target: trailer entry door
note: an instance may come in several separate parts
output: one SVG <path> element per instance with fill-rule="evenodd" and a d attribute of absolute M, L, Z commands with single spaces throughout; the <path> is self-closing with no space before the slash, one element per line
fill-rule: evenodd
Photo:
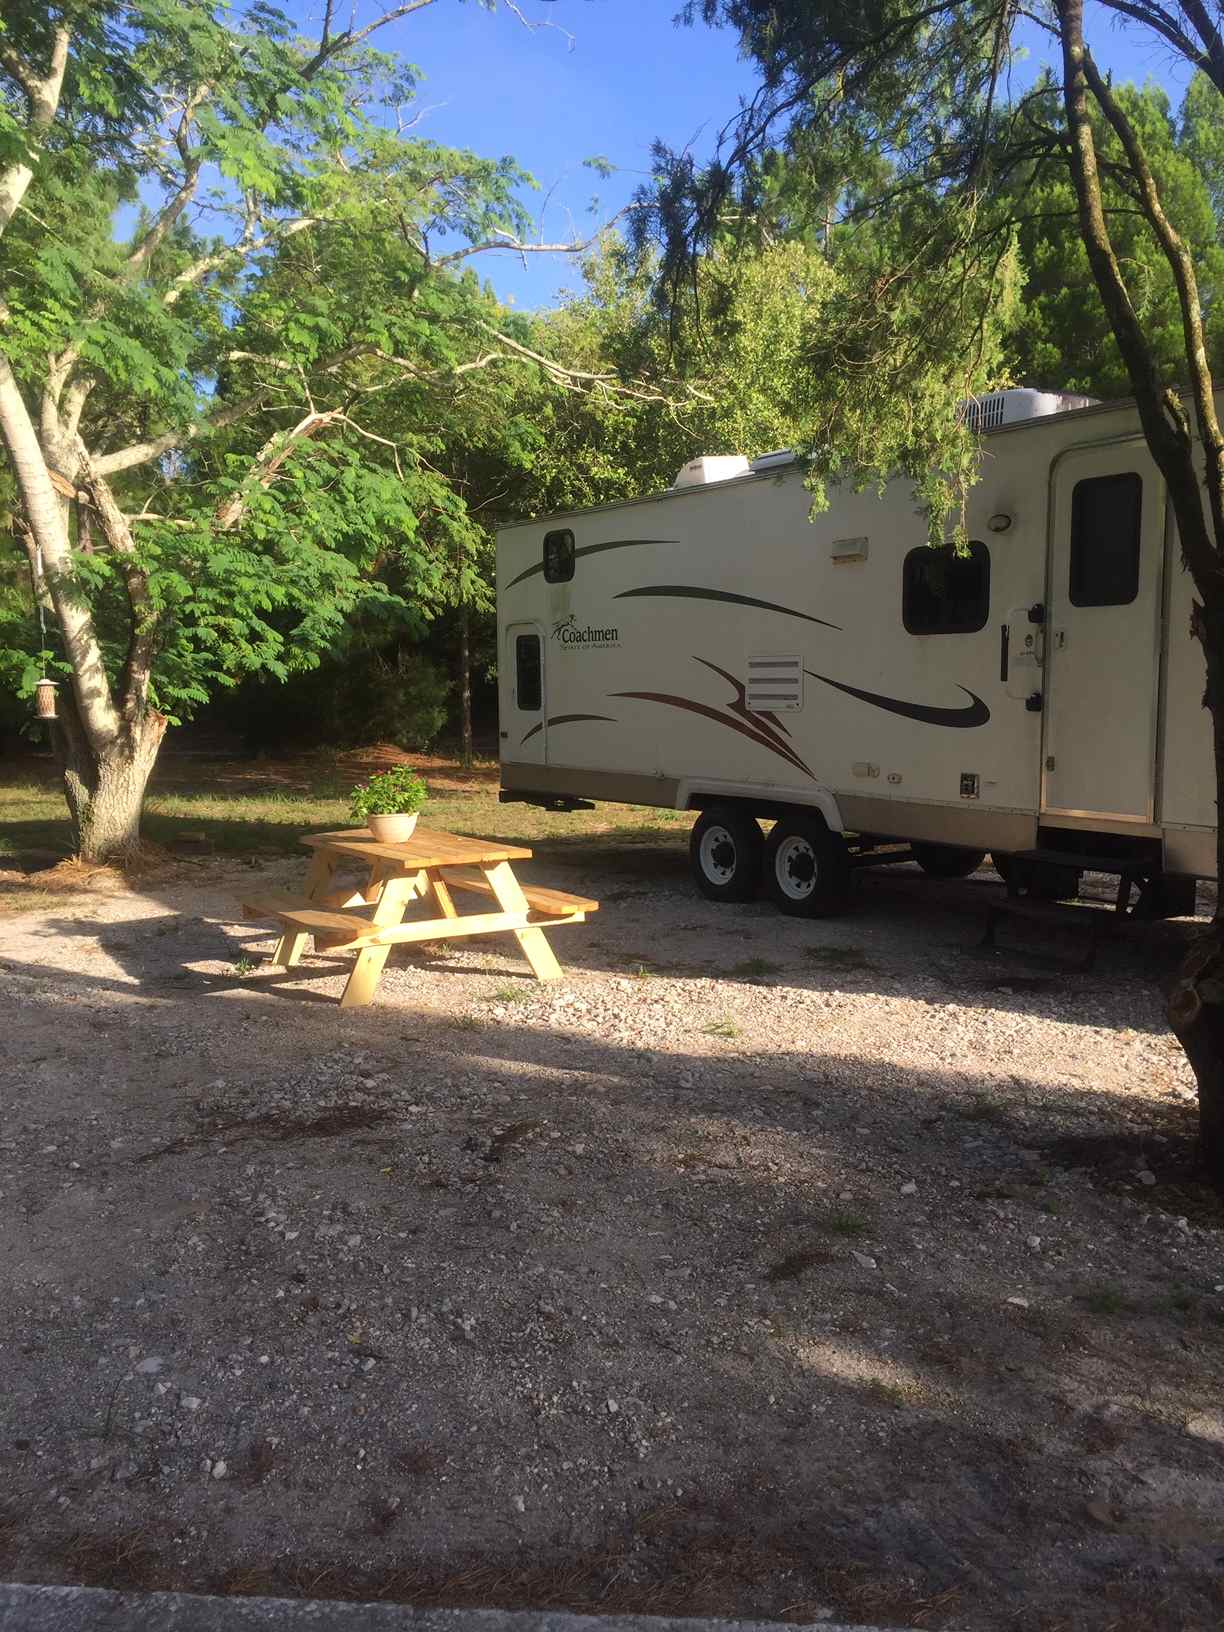
<path fill-rule="evenodd" d="M 1157 738 L 1160 621 L 1165 522 L 1165 487 L 1141 442 L 1069 453 L 1056 464 L 1053 486 L 1053 534 L 1046 608 L 1042 812 L 1151 821 L 1153 815 Z"/>
<path fill-rule="evenodd" d="M 509 694 L 509 719 L 502 727 L 507 734 L 502 753 L 503 760 L 520 763 L 546 764 L 547 737 L 544 660 L 545 644 L 541 627 L 533 622 L 509 625 L 506 631 L 506 648 L 503 656 L 510 679 Z"/>

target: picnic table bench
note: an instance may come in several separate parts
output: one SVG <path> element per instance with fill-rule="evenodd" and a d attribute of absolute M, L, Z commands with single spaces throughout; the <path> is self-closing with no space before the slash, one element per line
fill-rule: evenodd
<path fill-rule="evenodd" d="M 548 928 L 583 921 L 587 913 L 598 910 L 598 901 L 553 889 L 521 884 L 510 864 L 531 858 L 530 848 L 418 828 L 406 843 L 380 844 L 366 828 L 307 835 L 301 841 L 314 851 L 301 893 L 252 892 L 241 901 L 244 918 L 278 921 L 282 932 L 271 961 L 286 968 L 297 965 L 311 939 L 317 951 L 356 950 L 357 958 L 340 1001 L 343 1008 L 371 1002 L 392 946 L 512 931 L 538 980 L 559 979 L 562 972 L 544 932 Z M 498 910 L 461 914 L 454 902 L 454 892 L 492 897 Z M 335 886 L 334 875 L 342 862 L 355 861 L 365 869 L 365 880 L 356 887 Z M 417 901 L 432 902 L 437 915 L 407 920 L 408 909 Z"/>

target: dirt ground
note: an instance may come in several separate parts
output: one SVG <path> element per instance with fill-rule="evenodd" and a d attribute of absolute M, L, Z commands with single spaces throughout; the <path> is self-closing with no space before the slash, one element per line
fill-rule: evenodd
<path fill-rule="evenodd" d="M 601 898 L 597 917 L 552 935 L 568 979 L 537 986 L 509 939 L 394 955 L 373 1008 L 340 1012 L 345 954 L 309 958 L 292 973 L 260 966 L 272 936 L 234 916 L 250 869 L 205 861 L 160 881 L 4 921 L 0 990 L 6 1069 L 0 1094 L 0 1574 L 19 1579 L 404 1600 L 859 1620 L 958 1629 L 1218 1628 L 1224 1618 L 1224 1214 L 1192 1170 L 1193 1096 L 1186 1067 L 1163 1025 L 1157 978 L 1173 953 L 1164 930 L 1103 950 L 1095 972 L 1072 972 L 1077 945 L 978 950 L 993 874 L 937 884 L 906 865 L 865 875 L 851 915 L 813 924 L 699 900 L 688 881 L 680 833 L 641 845 L 546 845 L 524 874 Z M 274 887 L 300 869 L 277 861 L 257 870 Z"/>

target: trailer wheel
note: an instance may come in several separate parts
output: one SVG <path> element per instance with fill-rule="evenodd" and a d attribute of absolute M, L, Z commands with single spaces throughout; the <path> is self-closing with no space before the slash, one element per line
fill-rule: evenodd
<path fill-rule="evenodd" d="M 775 824 L 766 846 L 765 869 L 766 889 L 772 901 L 787 915 L 805 917 L 825 916 L 842 910 L 848 900 L 851 876 L 850 854 L 842 836 L 829 830 L 818 817 L 784 817 Z"/>
<path fill-rule="evenodd" d="M 760 827 L 751 815 L 733 806 L 715 806 L 703 812 L 690 833 L 690 864 L 698 888 L 707 899 L 719 902 L 741 902 L 753 899 L 760 885 L 764 842 Z"/>
<path fill-rule="evenodd" d="M 941 844 L 914 843 L 912 847 L 914 858 L 926 874 L 935 878 L 951 879 L 967 877 L 978 869 L 984 861 L 986 852 Z"/>

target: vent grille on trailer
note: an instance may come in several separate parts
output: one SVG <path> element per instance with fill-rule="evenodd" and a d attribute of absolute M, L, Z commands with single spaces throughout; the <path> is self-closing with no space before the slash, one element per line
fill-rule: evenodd
<path fill-rule="evenodd" d="M 979 433 L 998 428 L 1004 423 L 1005 393 L 999 392 L 972 401 L 965 406 L 965 422 L 971 432 Z"/>
<path fill-rule="evenodd" d="M 748 657 L 747 670 L 746 701 L 749 711 L 761 713 L 801 710 L 803 698 L 803 677 L 802 658 L 796 654 Z"/>

